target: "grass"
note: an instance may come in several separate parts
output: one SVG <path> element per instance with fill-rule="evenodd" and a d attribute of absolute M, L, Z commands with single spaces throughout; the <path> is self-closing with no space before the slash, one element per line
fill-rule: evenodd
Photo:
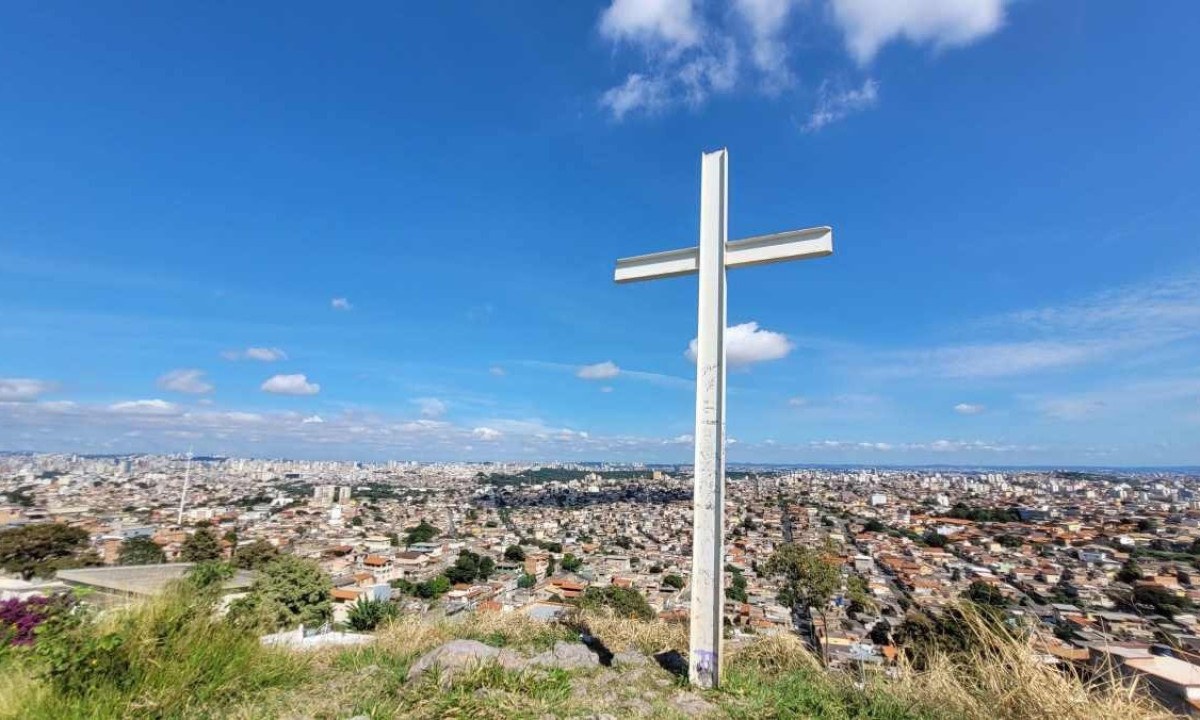
<path fill-rule="evenodd" d="M 472 639 L 532 656 L 559 641 L 576 639 L 581 626 L 615 653 L 634 650 L 645 657 L 669 649 L 686 650 L 686 626 L 589 614 L 568 625 L 547 625 L 518 615 L 487 613 L 437 621 L 403 617 L 378 630 L 375 644 L 303 655 L 263 648 L 254 637 L 189 606 L 182 595 L 172 595 L 104 618 L 95 630 L 121 634 L 129 657 L 127 676 L 122 683 L 101 682 L 87 695 L 66 694 L 42 676 L 37 659 L 24 652 L 0 656 L 0 718 L 344 718 L 361 714 L 374 718 L 579 718 L 605 714 L 622 717 L 684 718 L 700 707 L 716 718 L 826 718 L 840 720 L 947 720 L 951 718 L 1027 720 L 1052 716 L 1064 720 L 1172 717 L 1124 685 L 1088 686 L 1038 662 L 1021 642 L 984 637 L 980 652 L 968 655 L 930 655 L 920 669 L 902 664 L 890 674 L 829 674 L 795 636 L 761 636 L 728 648 L 724 683 L 719 691 L 695 692 L 652 661 L 577 672 L 538 668 L 511 671 L 489 663 L 446 677 L 435 671 L 408 682 L 409 667 L 424 653 L 452 639 Z"/>

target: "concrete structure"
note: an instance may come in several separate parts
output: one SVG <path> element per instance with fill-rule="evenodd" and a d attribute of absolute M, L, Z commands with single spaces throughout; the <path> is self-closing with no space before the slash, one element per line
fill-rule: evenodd
<path fill-rule="evenodd" d="M 614 276 L 616 282 L 629 282 L 697 273 L 699 277 L 696 404 L 693 506 L 693 553 L 691 587 L 689 679 L 701 687 L 715 687 L 719 684 L 723 637 L 724 587 L 722 576 L 725 555 L 724 540 L 726 349 L 726 268 L 826 256 L 832 253 L 832 229 L 823 227 L 755 237 L 728 244 L 728 153 L 724 149 L 702 155 L 700 236 L 698 247 L 618 260 Z"/>
<path fill-rule="evenodd" d="M 183 578 L 194 563 L 172 563 L 153 565 L 94 567 L 58 571 L 57 580 L 69 586 L 87 588 L 94 591 L 86 597 L 89 602 L 102 605 L 118 605 L 138 597 L 152 596 L 159 593 L 171 582 Z M 254 581 L 254 573 L 239 569 L 235 575 L 224 583 L 222 588 L 225 593 L 234 593 L 248 590 Z"/>

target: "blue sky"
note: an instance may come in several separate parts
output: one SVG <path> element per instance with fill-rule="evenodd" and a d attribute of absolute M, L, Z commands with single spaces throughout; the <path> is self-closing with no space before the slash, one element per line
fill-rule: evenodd
<path fill-rule="evenodd" d="M 352 8 L 294 2 L 193 6 L 45 2 L 0 8 L 0 448 L 104 452 L 175 451 L 325 458 L 688 460 L 694 403 L 687 347 L 695 332 L 695 278 L 616 286 L 610 278 L 614 259 L 696 242 L 700 152 L 724 146 L 731 151 L 731 237 L 823 224 L 835 227 L 834 257 L 732 272 L 728 285 L 733 336 L 728 419 L 731 461 L 1019 464 L 1187 464 L 1200 462 L 1200 82 L 1200 7 L 1193 2 L 1103 3 L 1080 0 L 735 0 L 616 0 L 612 2 L 357 4 Z"/>

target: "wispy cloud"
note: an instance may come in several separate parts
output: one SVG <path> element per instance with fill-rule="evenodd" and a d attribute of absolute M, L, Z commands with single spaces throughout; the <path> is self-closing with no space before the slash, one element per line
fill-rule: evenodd
<path fill-rule="evenodd" d="M 346 297 L 336 297 L 331 300 L 331 308 L 340 311 L 348 311 L 352 309 L 352 305 Z"/>
<path fill-rule="evenodd" d="M 953 408 L 956 413 L 963 415 L 974 415 L 981 414 L 985 409 L 984 405 L 971 403 L 959 403 Z"/>
<path fill-rule="evenodd" d="M 990 35 L 1003 27 L 1006 0 L 819 0 L 732 0 L 728 4 L 709 0 L 612 0 L 598 17 L 597 31 L 617 49 L 632 50 L 639 62 L 636 68 L 600 95 L 600 105 L 619 121 L 635 114 L 652 115 L 680 105 L 696 107 L 715 96 L 748 90 L 774 96 L 796 84 L 795 54 L 799 27 L 830 23 L 843 37 L 846 52 L 859 68 L 865 67 L 887 43 L 904 40 L 938 50 L 964 46 Z M 854 89 L 826 84 L 804 129 L 813 132 L 850 114 L 875 106 L 878 98 L 878 84 L 870 78 Z"/>
<path fill-rule="evenodd" d="M 839 88 L 828 80 L 824 81 L 818 89 L 816 105 L 803 127 L 806 132 L 816 132 L 855 113 L 874 107 L 879 99 L 879 82 L 867 78 L 859 88 Z"/>
<path fill-rule="evenodd" d="M 447 410 L 447 406 L 445 402 L 440 399 L 433 397 L 421 397 L 411 401 L 418 406 L 421 416 L 425 418 L 432 419 L 438 418 L 444 415 Z"/>
<path fill-rule="evenodd" d="M 52 391 L 57 387 L 57 383 L 29 378 L 0 378 L 0 402 L 27 402 L 36 400 L 42 395 Z"/>
<path fill-rule="evenodd" d="M 945 345 L 919 350 L 907 350 L 883 355 L 882 374 L 895 376 L 925 374 L 957 378 L 993 378 L 1017 376 L 1080 366 L 1143 353 L 1184 341 L 1200 340 L 1200 274 L 1189 274 L 1162 281 L 1148 281 L 1106 291 L 1078 301 L 1003 314 L 980 321 L 969 328 L 973 333 L 1004 337 L 993 341 Z"/>
<path fill-rule="evenodd" d="M 620 368 L 614 363 L 610 361 L 606 361 L 580 367 L 576 373 L 577 377 L 588 380 L 595 380 L 610 379 L 620 374 Z"/>
<path fill-rule="evenodd" d="M 157 382 L 158 388 L 176 392 L 190 394 L 206 394 L 211 392 L 215 389 L 214 385 L 206 380 L 204 371 L 199 369 L 177 369 L 166 373 L 158 378 Z"/>
<path fill-rule="evenodd" d="M 251 360 L 263 362 L 272 362 L 281 360 L 285 360 L 289 357 L 282 349 L 274 347 L 248 347 L 243 350 L 227 350 L 222 352 L 221 355 L 224 359 L 233 361 L 240 360 Z"/>

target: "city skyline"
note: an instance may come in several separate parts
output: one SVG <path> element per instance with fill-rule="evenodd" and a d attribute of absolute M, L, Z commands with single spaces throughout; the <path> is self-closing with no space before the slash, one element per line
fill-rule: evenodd
<path fill-rule="evenodd" d="M 317 8 L 214 8 L 192 16 L 164 8 L 130 17 L 82 4 L 54 9 L 7 9 L 0 147 L 10 162 L 0 172 L 0 449 L 378 460 L 580 460 L 690 464 L 695 280 L 613 288 L 613 258 L 695 243 L 700 151 L 728 145 L 733 153 L 730 237 L 798 226 L 835 225 L 839 251 L 827 261 L 730 276 L 730 463 L 1016 466 L 1185 466 L 1200 463 L 1200 260 L 1193 241 L 1200 217 L 1192 176 L 1200 156 L 1187 122 L 1200 100 L 1183 92 L 1200 61 L 1182 29 L 1200 24 L 1200 8 L 1169 2 L 1136 14 L 1087 4 L 975 0 L 887 15 L 874 2 L 611 2 L 583 6 L 364 8 L 333 23 Z"/>

